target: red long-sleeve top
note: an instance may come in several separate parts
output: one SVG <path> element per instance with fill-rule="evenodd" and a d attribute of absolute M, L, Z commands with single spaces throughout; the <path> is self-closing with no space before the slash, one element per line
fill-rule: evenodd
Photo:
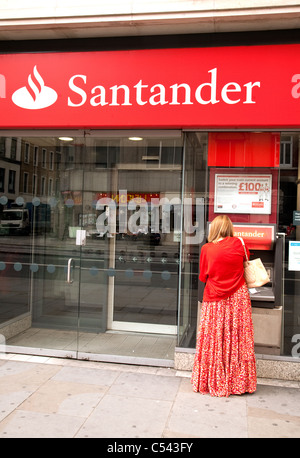
<path fill-rule="evenodd" d="M 246 260 L 244 248 L 240 239 L 236 237 L 227 237 L 215 243 L 211 242 L 204 245 L 201 250 L 200 259 L 200 270 L 199 279 L 206 284 L 204 290 L 203 301 L 217 301 L 229 297 L 241 287 L 244 282 L 244 271 L 243 262 Z M 250 257 L 249 251 L 246 245 L 248 257 Z"/>

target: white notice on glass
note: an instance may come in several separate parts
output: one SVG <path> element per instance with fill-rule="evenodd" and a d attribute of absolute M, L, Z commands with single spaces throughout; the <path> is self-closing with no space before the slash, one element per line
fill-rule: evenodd
<path fill-rule="evenodd" d="M 214 213 L 256 214 L 271 214 L 272 180 L 272 175 L 258 175 L 220 174 L 215 174 L 215 190 Z"/>
<path fill-rule="evenodd" d="M 86 244 L 86 230 L 76 230 L 76 245 L 85 246 Z"/>
<path fill-rule="evenodd" d="M 300 242 L 294 241 L 289 241 L 289 251 L 288 266 L 288 270 L 291 271 L 300 271 Z"/>

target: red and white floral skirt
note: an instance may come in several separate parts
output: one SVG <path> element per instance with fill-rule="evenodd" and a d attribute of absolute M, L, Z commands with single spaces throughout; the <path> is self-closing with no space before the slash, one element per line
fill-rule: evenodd
<path fill-rule="evenodd" d="M 217 302 L 203 302 L 200 323 L 197 338 L 196 351 L 191 380 L 194 392 L 209 393 L 213 396 L 227 396 L 234 394 L 253 393 L 256 389 L 256 365 L 254 349 L 254 339 L 251 304 L 248 290 L 245 284 L 231 296 Z"/>

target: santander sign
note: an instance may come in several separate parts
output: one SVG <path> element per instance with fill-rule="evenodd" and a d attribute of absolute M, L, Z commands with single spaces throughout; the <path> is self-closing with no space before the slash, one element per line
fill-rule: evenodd
<path fill-rule="evenodd" d="M 161 105 L 192 105 L 196 103 L 203 105 L 212 104 L 216 104 L 221 101 L 230 105 L 240 103 L 250 104 L 255 103 L 253 96 L 253 87 L 260 87 L 260 81 L 246 83 L 241 85 L 237 82 L 233 81 L 227 83 L 221 88 L 217 88 L 217 67 L 208 71 L 207 81 L 200 84 L 196 87 L 192 87 L 186 83 L 175 83 L 166 88 L 164 84 L 157 83 L 151 87 L 141 79 L 131 87 L 124 84 L 114 86 L 107 88 L 102 85 L 98 85 L 89 89 L 87 88 L 87 75 L 75 75 L 70 78 L 69 83 L 69 89 L 80 97 L 77 101 L 73 101 L 72 96 L 68 96 L 68 105 L 74 107 L 78 107 L 83 105 L 88 102 L 92 106 L 117 106 L 121 105 L 126 106 L 131 106 L 135 104 L 142 106 L 149 104 L 153 106 Z"/>
<path fill-rule="evenodd" d="M 299 123 L 300 107 L 299 70 L 296 58 L 300 51 L 300 45 L 263 46 L 142 50 L 27 54 L 10 54 L 0 55 L 0 128 L 147 128 L 222 128 L 297 127 Z"/>

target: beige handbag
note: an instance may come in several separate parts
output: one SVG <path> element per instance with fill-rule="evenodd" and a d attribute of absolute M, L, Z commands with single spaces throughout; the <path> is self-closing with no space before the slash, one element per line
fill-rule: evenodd
<path fill-rule="evenodd" d="M 239 237 L 243 245 L 245 253 L 246 259 L 244 263 L 244 275 L 246 283 L 249 288 L 253 288 L 262 286 L 271 281 L 268 274 L 260 258 L 255 259 L 250 261 L 248 257 L 247 253 L 243 239 Z"/>

